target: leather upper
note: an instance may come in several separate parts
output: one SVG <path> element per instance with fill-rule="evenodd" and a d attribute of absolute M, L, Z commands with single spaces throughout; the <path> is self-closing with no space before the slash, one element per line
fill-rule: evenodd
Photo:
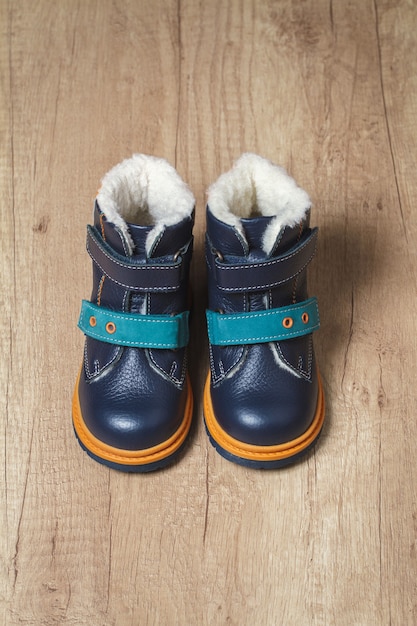
<path fill-rule="evenodd" d="M 138 450 L 152 447 L 169 438 L 178 428 L 183 418 L 187 392 L 185 387 L 186 363 L 186 347 L 175 349 L 140 348 L 115 345 L 86 336 L 83 371 L 79 384 L 79 399 L 84 421 L 93 435 L 108 445 L 127 450 Z M 189 266 L 192 253 L 192 241 L 193 215 L 172 226 L 165 227 L 148 255 L 146 251 L 146 239 L 151 227 L 128 224 L 135 249 L 130 256 L 123 235 L 113 223 L 108 222 L 96 202 L 93 226 L 88 227 L 87 248 L 93 261 L 93 287 L 90 302 L 109 311 L 156 316 L 173 316 L 187 311 Z"/>
<path fill-rule="evenodd" d="M 211 397 L 214 412 L 219 425 L 234 438 L 246 443 L 257 445 L 273 445 L 288 442 L 303 434 L 312 422 L 316 410 L 318 387 L 312 333 L 278 341 L 238 345 L 210 345 Z M 269 256 L 262 250 L 262 237 L 271 219 L 265 216 L 241 219 L 245 240 L 234 227 L 217 219 L 207 206 L 206 258 L 208 270 L 209 310 L 226 314 L 261 311 L 293 305 L 308 299 L 306 271 L 316 249 L 317 229 L 309 229 L 309 214 L 297 227 L 283 227 Z"/>

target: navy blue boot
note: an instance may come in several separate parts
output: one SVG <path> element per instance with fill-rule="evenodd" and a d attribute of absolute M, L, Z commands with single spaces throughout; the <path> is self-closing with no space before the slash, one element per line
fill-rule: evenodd
<path fill-rule="evenodd" d="M 233 169 L 219 178 L 208 191 L 206 257 L 208 266 L 209 308 L 207 315 L 210 350 L 210 369 L 204 393 L 204 410 L 206 427 L 211 441 L 220 454 L 232 461 L 249 467 L 266 469 L 280 467 L 292 462 L 307 452 L 319 436 L 324 418 L 324 399 L 313 348 L 313 332 L 319 328 L 317 299 L 308 297 L 306 276 L 307 268 L 315 253 L 317 230 L 309 228 L 310 198 L 283 169 L 256 155 L 246 153 L 235 164 Z"/>
<path fill-rule="evenodd" d="M 79 326 L 86 336 L 84 358 L 75 389 L 73 401 L 73 424 L 80 444 L 94 459 L 108 466 L 125 471 L 145 472 L 163 467 L 180 452 L 189 431 L 192 417 L 193 399 L 187 374 L 186 347 L 188 340 L 189 268 L 192 252 L 192 232 L 194 216 L 194 197 L 174 169 L 165 160 L 138 154 L 114 167 L 104 178 L 95 203 L 93 223 L 87 230 L 87 249 L 93 261 L 93 289 L 90 301 L 83 301 Z"/>

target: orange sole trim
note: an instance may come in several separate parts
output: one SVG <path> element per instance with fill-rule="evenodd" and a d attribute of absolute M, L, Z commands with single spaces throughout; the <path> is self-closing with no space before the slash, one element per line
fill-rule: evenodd
<path fill-rule="evenodd" d="M 84 421 L 79 401 L 78 389 L 81 372 L 80 370 L 73 395 L 72 410 L 73 423 L 77 436 L 82 444 L 86 448 L 94 455 L 106 461 L 117 464 L 128 466 L 140 466 L 156 463 L 174 454 L 181 446 L 184 442 L 190 429 L 192 420 L 193 406 L 193 397 L 189 379 L 187 377 L 187 397 L 184 418 L 178 430 L 167 440 L 153 447 L 141 450 L 126 450 L 113 447 L 101 441 L 92 434 L 87 427 Z"/>
<path fill-rule="evenodd" d="M 269 462 L 284 460 L 290 458 L 299 454 L 309 447 L 316 440 L 320 433 L 324 420 L 325 412 L 324 395 L 320 375 L 318 381 L 318 397 L 316 413 L 311 424 L 305 433 L 299 437 L 289 442 L 268 446 L 263 446 L 245 443 L 232 437 L 219 425 L 214 414 L 211 398 L 210 390 L 211 376 L 209 371 L 206 382 L 204 393 L 204 412 L 206 425 L 209 432 L 214 441 L 224 450 L 235 456 L 251 461 Z"/>

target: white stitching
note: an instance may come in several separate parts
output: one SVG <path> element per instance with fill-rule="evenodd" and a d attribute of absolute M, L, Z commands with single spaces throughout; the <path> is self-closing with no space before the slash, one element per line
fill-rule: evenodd
<path fill-rule="evenodd" d="M 214 357 L 212 348 L 212 344 L 210 342 L 209 349 L 209 356 L 211 372 L 213 380 L 213 383 L 215 383 L 221 378 L 217 376 L 216 371 Z"/>
<path fill-rule="evenodd" d="M 170 319 L 164 320 L 158 320 L 146 319 L 146 316 L 139 318 L 140 313 L 136 316 L 130 316 L 126 314 L 122 315 L 112 312 L 108 310 L 106 312 L 103 308 L 98 314 L 100 317 L 100 313 L 104 318 L 107 317 L 113 319 L 118 319 L 140 323 L 145 322 L 152 322 L 157 324 L 162 323 L 176 324 L 179 323 L 179 319 L 176 320 L 174 317 L 170 317 Z M 90 303 L 86 302 L 85 307 L 87 309 Z M 96 310 L 91 307 L 92 312 L 96 312 Z"/>
<path fill-rule="evenodd" d="M 312 367 L 313 355 L 313 342 L 311 336 L 309 338 L 309 350 L 308 367 L 308 371 L 301 370 L 297 368 L 288 361 L 285 357 L 283 353 L 279 342 L 273 342 L 281 358 L 286 364 L 295 374 L 300 376 L 309 382 L 311 382 Z"/>
<path fill-rule="evenodd" d="M 176 381 L 182 386 L 184 382 L 186 375 L 188 360 L 188 356 L 187 349 L 185 346 L 184 351 L 183 362 L 182 366 L 181 377 L 180 379 L 173 377 L 173 380 Z"/>
<path fill-rule="evenodd" d="M 311 261 L 314 256 L 314 253 L 301 268 L 291 275 L 279 281 L 272 283 L 268 283 L 261 285 L 253 285 L 241 287 L 224 287 L 219 284 L 218 287 L 223 291 L 231 291 L 235 292 L 244 291 L 249 291 L 259 289 L 259 290 L 264 289 L 272 288 L 289 281 L 300 274 L 308 265 Z M 234 268 L 229 267 L 226 269 L 239 269 L 243 266 L 235 266 Z"/>
<path fill-rule="evenodd" d="M 159 292 L 174 291 L 179 289 L 181 281 L 170 287 L 150 286 L 133 286 L 129 284 L 121 282 L 107 272 L 97 260 L 89 247 L 89 242 L 87 241 L 86 248 L 93 261 L 108 278 L 117 284 L 125 288 L 133 290 L 149 291 L 156 290 Z M 138 267 L 127 264 L 123 264 L 109 255 L 97 244 L 96 244 L 102 252 L 104 256 L 122 268 L 129 271 L 130 270 L 161 270 L 168 271 L 173 269 L 180 270 L 181 263 L 175 266 L 171 265 L 162 266 L 150 265 L 142 267 Z"/>
<path fill-rule="evenodd" d="M 237 264 L 231 265 L 220 264 L 216 259 L 215 264 L 216 270 L 225 271 L 247 269 L 253 269 L 255 267 L 263 269 L 269 266 L 276 266 L 291 259 L 305 249 L 308 244 L 314 243 L 314 250 L 304 265 L 291 275 L 281 280 L 272 283 L 268 283 L 261 285 L 255 285 L 240 287 L 225 287 L 219 284 L 218 287 L 223 291 L 248 291 L 256 289 L 263 289 L 277 286 L 294 278 L 297 276 L 306 268 L 313 258 L 316 252 L 316 241 L 312 241 L 317 239 L 317 230 L 314 235 L 307 239 L 305 243 L 292 253 L 282 258 L 273 260 L 266 262 L 262 262 L 251 264 L 241 265 Z"/>
<path fill-rule="evenodd" d="M 119 261 L 114 257 L 108 254 L 99 243 L 95 240 L 89 232 L 89 236 L 96 245 L 102 254 L 107 258 L 113 263 L 124 269 L 136 271 L 161 270 L 165 271 L 167 270 L 180 269 L 181 262 L 175 265 L 145 265 L 143 266 L 139 265 L 135 265 L 128 263 L 123 263 Z M 93 257 L 94 261 L 95 259 L 90 249 L 87 240 L 87 244 L 86 246 L 89 253 Z"/>
<path fill-rule="evenodd" d="M 178 378 L 170 372 L 168 372 L 157 362 L 156 357 L 153 352 L 153 348 L 158 349 L 156 346 L 152 346 L 146 349 L 147 356 L 151 363 L 155 369 L 161 376 L 167 380 L 169 380 L 178 387 L 182 386 L 185 378 L 186 352 L 184 353 L 182 369 L 181 378 Z M 151 299 L 152 294 L 148 293 L 146 302 L 147 306 L 147 315 L 152 315 L 151 310 L 152 306 Z M 167 348 L 168 349 L 175 349 L 175 347 Z M 185 349 L 185 345 L 184 347 L 180 349 Z"/>
<path fill-rule="evenodd" d="M 307 325 L 301 330 L 285 333 L 285 335 L 276 334 L 272 335 L 256 337 L 245 337 L 236 344 L 237 340 L 235 339 L 222 340 L 220 344 L 217 343 L 217 336 L 212 326 L 212 321 L 213 315 L 208 315 L 208 328 L 209 336 L 213 337 L 212 345 L 238 345 L 250 342 L 260 341 L 261 342 L 271 341 L 275 342 L 280 341 L 284 341 L 288 338 L 301 336 L 309 334 L 319 329 L 320 324 L 317 300 L 309 303 L 309 306 L 315 305 L 316 312 L 318 320 L 316 324 L 312 325 Z M 250 319 L 262 317 L 277 317 L 295 311 L 301 310 L 306 308 L 305 303 L 300 303 L 298 306 L 282 307 L 279 313 L 271 311 L 260 313 L 253 313 Z M 238 315 L 226 315 L 228 316 L 219 315 L 218 322 L 225 321 L 233 321 L 243 319 Z"/>
<path fill-rule="evenodd" d="M 85 342 L 84 354 L 84 358 L 85 372 L 88 379 L 90 380 L 101 374 L 105 369 L 118 359 L 121 350 L 123 350 L 123 346 L 118 346 L 114 344 L 108 344 L 116 348 L 115 353 L 110 360 L 108 360 L 105 364 L 101 365 L 99 371 L 92 373 L 91 374 L 88 362 L 89 357 L 87 353 L 88 352 L 87 345 L 87 339 Z M 92 336 L 91 338 L 95 340 Z"/>
<path fill-rule="evenodd" d="M 103 335 L 98 334 L 88 328 L 88 331 L 84 330 L 83 332 L 88 336 L 106 343 L 109 343 L 113 345 L 120 346 L 128 345 L 129 346 L 135 346 L 145 348 L 154 348 L 152 347 L 172 349 L 178 347 L 174 344 L 164 343 L 154 343 L 139 341 L 131 341 L 120 339 L 116 337 L 112 339 Z"/>
<path fill-rule="evenodd" d="M 148 291 L 156 290 L 160 292 L 169 291 L 174 291 L 179 289 L 180 283 L 177 284 L 171 287 L 147 286 L 143 287 L 139 286 L 133 286 L 129 284 L 123 283 L 118 280 L 114 277 L 109 274 L 92 255 L 91 255 L 94 262 L 108 278 L 117 284 L 123 287 L 131 290 L 135 290 Z M 153 269 L 164 269 L 164 268 L 153 266 Z"/>
<path fill-rule="evenodd" d="M 259 317 L 274 317 L 302 309 L 306 308 L 305 302 L 297 305 L 293 305 L 288 307 L 284 307 L 280 308 L 279 313 L 275 311 L 271 310 L 263 312 L 257 313 L 251 313 L 250 316 L 251 319 Z M 222 315 L 220 314 L 218 319 L 221 320 L 228 321 L 241 319 L 241 315 L 236 315 L 230 314 Z M 309 302 L 307 306 L 311 306 L 315 305 L 317 316 L 318 314 L 318 306 L 316 301 L 311 301 L 313 302 Z"/>
<path fill-rule="evenodd" d="M 240 340 L 233 339 L 229 340 L 222 340 L 221 344 L 212 343 L 215 345 L 239 344 L 243 344 L 254 341 L 264 342 L 275 341 L 284 341 L 288 338 L 306 335 L 311 333 L 320 328 L 316 325 L 312 327 L 305 330 L 307 331 L 301 334 L 301 331 L 291 333 L 287 333 L 285 336 L 277 335 L 272 335 L 256 337 L 246 337 Z"/>
<path fill-rule="evenodd" d="M 306 242 L 296 250 L 290 254 L 284 257 L 265 262 L 259 262 L 251 264 L 243 265 L 237 264 L 233 265 L 229 265 L 221 264 L 215 261 L 217 267 L 225 271 L 229 270 L 250 269 L 257 267 L 263 268 L 285 262 L 300 253 L 310 243 L 317 237 L 315 232 L 314 236 L 306 240 Z"/>
<path fill-rule="evenodd" d="M 170 375 L 170 373 L 163 369 L 156 361 L 153 355 L 152 349 L 148 348 L 145 349 L 147 357 L 150 362 L 150 366 L 154 368 L 156 372 L 160 375 L 165 379 L 173 383 L 176 387 L 181 388 L 184 382 L 186 373 L 187 357 L 186 349 L 184 346 L 185 353 L 184 353 L 182 370 L 180 379 Z"/>
<path fill-rule="evenodd" d="M 113 345 L 117 345 L 121 346 L 125 345 L 130 346 L 135 346 L 145 348 L 163 348 L 172 349 L 178 347 L 175 343 L 161 343 L 137 341 L 130 341 L 121 339 L 116 336 L 112 337 L 109 337 L 103 334 L 99 334 L 84 323 L 84 316 L 81 317 L 80 322 L 81 328 L 85 335 Z M 172 319 L 154 321 L 156 320 L 144 319 L 137 320 L 139 319 L 129 316 L 125 316 L 109 313 L 104 313 L 102 310 L 103 317 L 109 317 L 113 319 L 129 320 L 135 322 L 153 322 L 157 324 L 164 323 L 176 324 L 176 320 Z M 88 316 L 88 311 L 87 311 L 89 303 L 87 302 L 84 310 Z"/>

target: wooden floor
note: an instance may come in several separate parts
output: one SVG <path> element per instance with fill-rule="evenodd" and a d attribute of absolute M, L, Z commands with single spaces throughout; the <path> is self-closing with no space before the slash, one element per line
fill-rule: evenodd
<path fill-rule="evenodd" d="M 0 0 L 1 265 L 0 490 L 0 623 L 5 625 L 172 626 L 369 626 L 417 624 L 417 296 L 417 3 L 412 0 L 139 0 Z M 192 377 L 196 400 L 195 429 L 186 455 L 172 468 L 149 475 L 125 475 L 93 463 L 77 445 L 71 426 L 71 396 L 83 350 L 83 338 L 76 326 L 81 299 L 90 295 L 91 265 L 85 250 L 85 229 L 101 177 L 112 166 L 137 151 L 168 158 L 197 197 L 196 247 L 192 275 L 196 308 L 192 330 Z M 313 222 L 320 227 L 319 250 L 310 272 L 310 293 L 319 297 L 322 327 L 315 340 L 327 397 L 327 422 L 315 452 L 291 469 L 268 472 L 248 470 L 224 461 L 209 444 L 202 422 L 202 391 L 208 363 L 205 324 L 204 209 L 206 188 L 244 151 L 254 151 L 286 167 L 313 199 Z"/>

